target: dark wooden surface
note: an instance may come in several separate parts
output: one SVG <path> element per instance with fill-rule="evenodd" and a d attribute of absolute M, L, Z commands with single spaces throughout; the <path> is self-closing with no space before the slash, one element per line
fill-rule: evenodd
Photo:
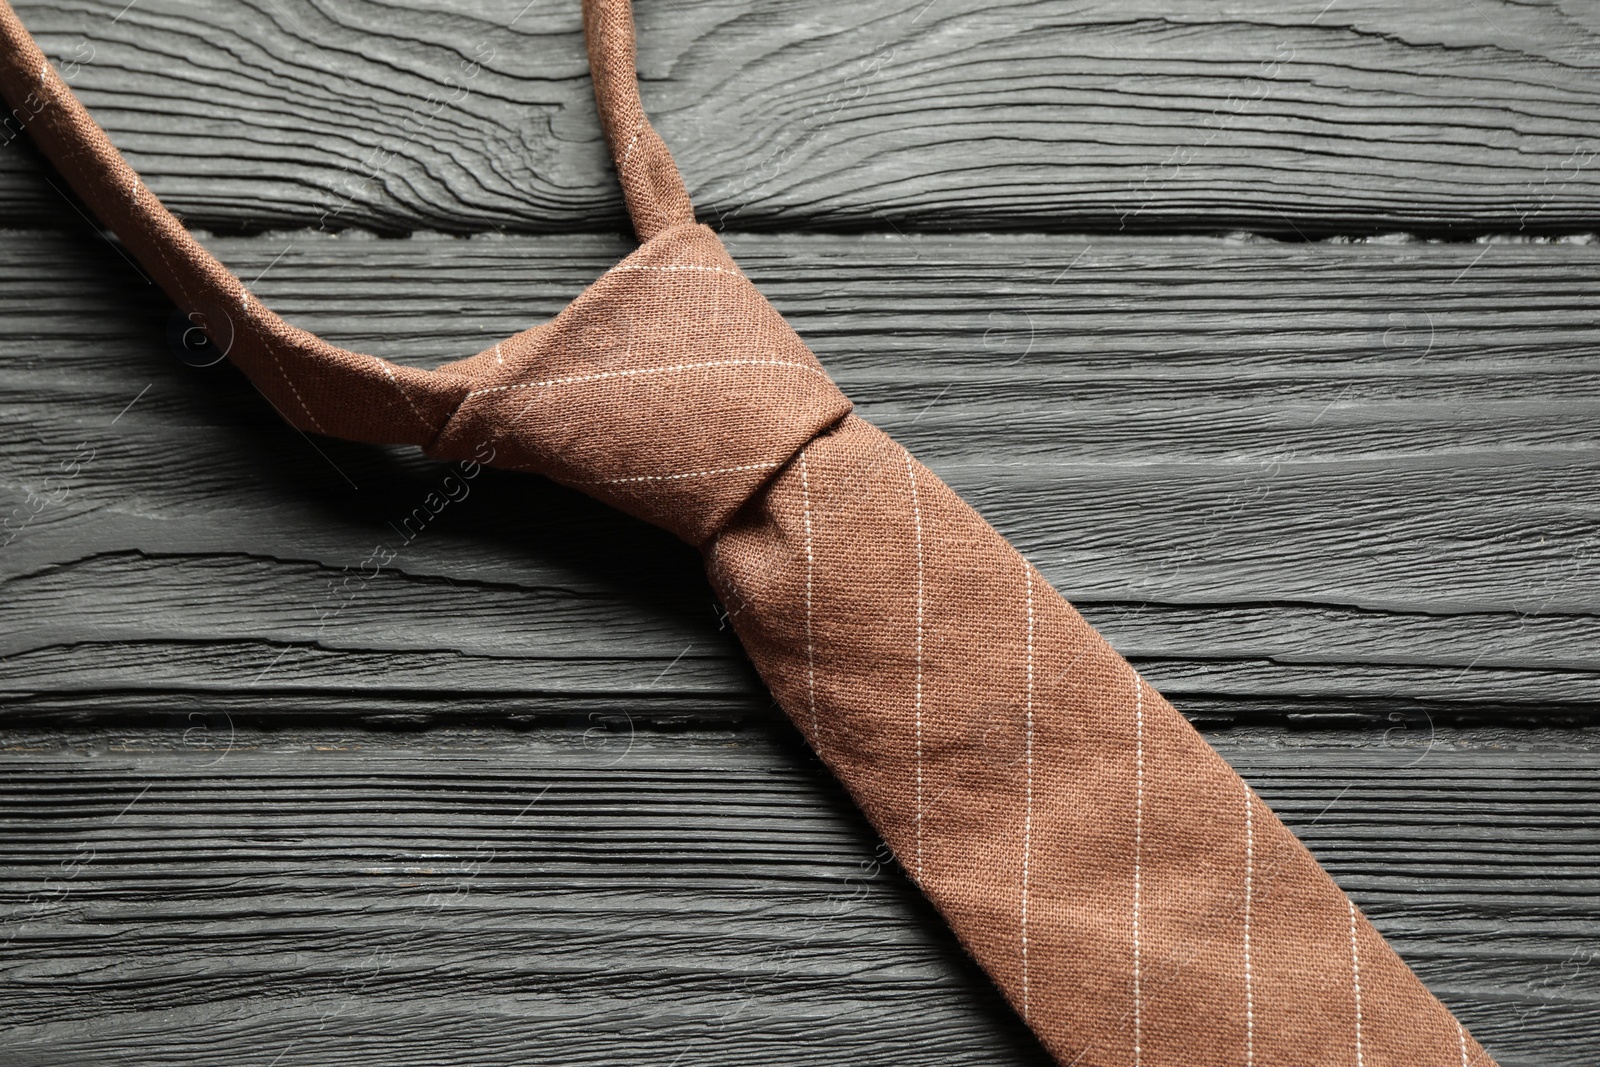
<path fill-rule="evenodd" d="M 683 732 L 444 730 L 406 736 L 344 729 L 249 731 L 216 714 L 157 728 L 12 734 L 0 788 L 11 877 L 35 887 L 9 945 L 1 994 L 9 1062 L 37 1064 L 619 1063 L 1044 1064 L 1025 1032 L 899 873 L 884 867 L 873 836 L 795 736 L 769 728 Z M 1318 853 L 1424 977 L 1508 1063 L 1591 1063 L 1595 1021 L 1600 753 L 1563 737 L 1444 732 L 1432 740 L 1247 730 L 1217 736 L 1220 748 Z"/>
<path fill-rule="evenodd" d="M 1600 453 L 1600 276 L 1598 20 L 1591 5 L 1359 4 L 1173 9 L 1112 4 L 642 2 L 644 91 L 707 219 L 855 400 L 977 506 L 1205 731 L 1505 1065 L 1589 1066 L 1600 1057 Z M 25 140 L 0 153 L 0 553 L 0 1064 L 1043 1063 L 1041 1054 L 782 719 L 725 628 L 691 550 L 537 478 L 488 471 L 408 544 L 395 529 L 441 477 L 415 454 L 307 438 L 284 426 L 234 371 L 185 363 L 168 305 L 58 193 Z M 22 15 L 149 181 L 275 309 L 336 342 L 425 366 L 464 355 L 554 313 L 629 247 L 595 127 L 573 4 L 175 3 L 24 5 Z M 427 95 L 476 57 L 461 94 L 427 122 Z M 399 551 L 386 569 L 362 568 L 380 542 Z"/>
<path fill-rule="evenodd" d="M 1292 237 L 1392 230 L 1457 234 L 1595 232 L 1600 190 L 1600 14 L 1589 0 L 1532 4 L 1482 0 L 1247 0 L 1227 5 L 1126 0 L 995 2 L 988 0 L 645 0 L 639 11 L 646 98 L 703 214 L 743 229 L 934 227 L 1046 230 L 1223 230 L 1240 228 Z M 139 0 L 118 17 L 127 0 L 20 3 L 18 11 L 154 189 L 195 224 L 218 228 L 340 226 L 463 231 L 622 228 L 620 199 L 605 158 L 586 72 L 577 2 L 485 0 L 455 6 L 405 0 Z M 0 220 L 31 225 L 51 199 L 13 153 L 0 157 Z"/>

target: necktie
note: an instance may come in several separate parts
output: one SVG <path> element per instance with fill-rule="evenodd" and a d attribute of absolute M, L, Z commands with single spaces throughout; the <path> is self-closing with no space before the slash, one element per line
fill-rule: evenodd
<path fill-rule="evenodd" d="M 431 372 L 340 349 L 281 321 L 193 239 L 139 179 L 50 66 L 5 0 L 0 0 L 0 89 L 43 152 L 174 301 L 210 334 L 289 422 L 307 431 L 537 472 L 669 529 L 699 549 L 741 641 L 776 698 L 1019 1013 L 1062 1064 L 1145 1067 L 1491 1067 L 1491 1061 L 1256 795 L 1011 546 L 907 451 L 857 415 L 801 340 L 753 287 L 708 228 L 697 224 L 681 176 L 639 103 L 629 0 L 585 0 L 585 28 L 599 112 L 641 245 L 555 318 Z"/>

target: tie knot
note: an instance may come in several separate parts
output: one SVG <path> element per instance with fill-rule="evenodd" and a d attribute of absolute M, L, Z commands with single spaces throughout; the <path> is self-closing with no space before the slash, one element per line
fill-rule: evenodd
<path fill-rule="evenodd" d="M 803 342 L 738 269 L 710 229 L 689 224 L 665 231 L 611 270 L 554 319 L 448 369 L 473 380 L 459 407 L 427 451 L 442 458 L 481 457 L 485 441 L 494 448 L 494 465 L 534 471 L 594 496 L 700 546 L 815 435 L 846 416 L 851 406 Z"/>

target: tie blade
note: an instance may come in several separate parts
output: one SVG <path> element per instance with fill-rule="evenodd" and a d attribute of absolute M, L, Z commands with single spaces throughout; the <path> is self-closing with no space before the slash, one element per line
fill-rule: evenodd
<path fill-rule="evenodd" d="M 1093 1065 L 1452 1067 L 1492 1063 L 1350 902 L 1300 843 L 1171 705 L 1160 696 L 981 518 L 886 435 L 854 416 L 809 444 L 707 550 L 707 565 L 740 636 L 777 698 L 1017 1010 L 1062 1063 Z"/>

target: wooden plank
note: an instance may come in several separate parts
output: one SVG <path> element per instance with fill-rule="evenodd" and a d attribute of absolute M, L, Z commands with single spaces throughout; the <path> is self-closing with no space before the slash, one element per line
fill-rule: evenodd
<path fill-rule="evenodd" d="M 260 733 L 199 714 L 162 726 L 62 733 L 11 731 L 0 757 L 0 896 L 6 941 L 0 994 L 7 1062 L 19 1064 L 337 1064 L 374 1063 L 1043 1064 L 1046 1060 L 793 732 L 434 731 L 412 736 L 330 729 Z M 1558 736 L 1445 730 L 1431 739 L 1238 731 L 1214 735 L 1218 744 L 1506 1067 L 1588 1065 L 1600 1033 L 1600 775 L 1600 752 Z"/>
<path fill-rule="evenodd" d="M 1600 687 L 1595 419 L 1600 413 L 1600 246 L 1288 245 L 1191 239 L 819 237 L 734 240 L 734 252 L 861 406 L 980 508 L 1180 706 L 1206 720 L 1397 722 L 1591 722 Z M 170 307 L 91 235 L 8 233 L 0 281 L 0 513 L 10 525 L 0 557 L 0 697 L 14 716 L 223 708 L 255 714 L 570 715 L 617 709 L 664 720 L 732 722 L 771 714 L 768 698 L 725 627 L 692 549 L 575 494 L 521 474 L 488 472 L 407 544 L 399 528 L 445 472 L 416 454 L 306 438 L 288 428 L 227 365 L 192 369 L 166 349 Z M 602 238 L 358 240 L 297 234 L 271 240 L 220 238 L 213 247 L 294 321 L 351 345 L 425 365 L 467 353 L 557 310 L 622 250 Z M 399 551 L 386 569 L 369 564 L 378 543 Z"/>
<path fill-rule="evenodd" d="M 1247 230 L 1297 239 L 1337 233 L 1591 233 L 1600 227 L 1600 23 L 1586 4 L 1392 3 L 1263 0 L 1179 10 L 1154 0 L 1041 0 L 997 6 L 987 0 L 711 0 L 693 5 L 644 0 L 639 5 L 645 96 L 705 218 L 732 229 Z M 478 0 L 467 6 L 400 0 L 141 0 L 19 4 L 21 16 L 154 189 L 194 225 L 223 230 L 314 226 L 471 232 L 626 228 L 594 115 L 575 1 Z M 29 225 L 59 203 L 29 151 L 0 150 L 0 224 Z"/>

